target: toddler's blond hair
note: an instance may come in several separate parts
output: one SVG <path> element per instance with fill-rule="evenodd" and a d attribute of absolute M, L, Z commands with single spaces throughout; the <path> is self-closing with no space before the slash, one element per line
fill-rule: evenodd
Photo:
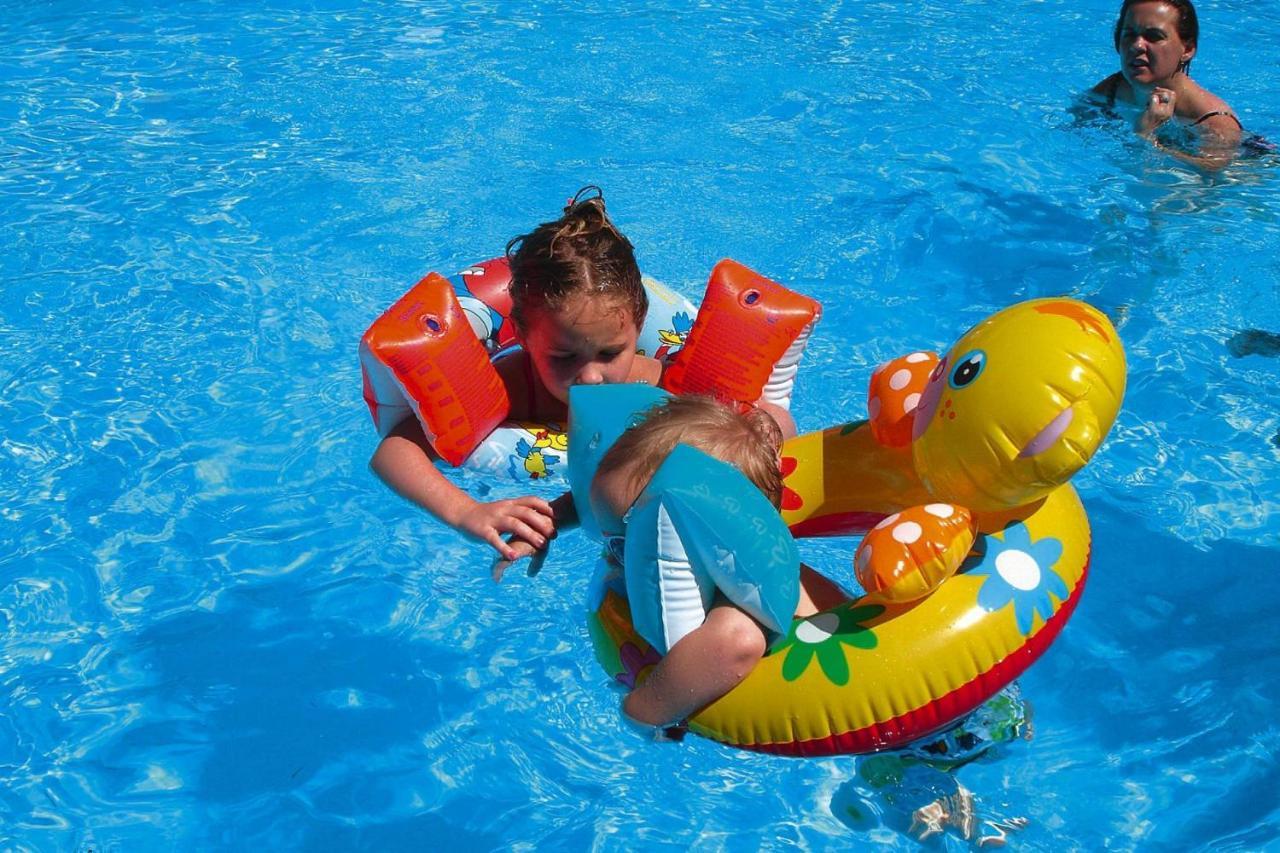
<path fill-rule="evenodd" d="M 596 476 L 625 469 L 631 487 L 644 487 L 677 444 L 686 444 L 736 467 L 777 506 L 781 504 L 782 484 L 780 465 L 781 430 L 770 414 L 753 407 L 743 412 L 710 396 L 688 395 L 673 397 L 649 410 L 638 424 L 628 429 L 606 453 L 597 469 Z"/>

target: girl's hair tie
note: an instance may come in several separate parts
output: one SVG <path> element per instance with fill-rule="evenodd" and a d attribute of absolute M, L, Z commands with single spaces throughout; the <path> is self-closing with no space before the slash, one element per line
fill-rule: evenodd
<path fill-rule="evenodd" d="M 573 197 L 566 200 L 566 204 L 562 211 L 567 215 L 580 203 L 598 198 L 603 205 L 603 193 L 601 187 L 594 185 L 586 185 L 577 191 Z M 590 195 L 593 191 L 595 195 Z"/>

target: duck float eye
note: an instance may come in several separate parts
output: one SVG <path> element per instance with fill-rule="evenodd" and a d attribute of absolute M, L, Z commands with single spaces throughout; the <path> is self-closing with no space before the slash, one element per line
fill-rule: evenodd
<path fill-rule="evenodd" d="M 981 350 L 973 350 L 960 357 L 947 380 L 951 388 L 958 390 L 968 386 L 980 376 L 986 364 L 986 354 Z"/>

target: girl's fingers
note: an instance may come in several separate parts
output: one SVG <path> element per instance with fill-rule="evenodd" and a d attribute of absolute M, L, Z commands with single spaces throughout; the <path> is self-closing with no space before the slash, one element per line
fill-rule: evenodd
<path fill-rule="evenodd" d="M 524 496 L 520 498 L 514 499 L 514 503 L 523 507 L 531 508 L 544 515 L 551 516 L 555 513 L 548 501 L 534 496 Z"/>
<path fill-rule="evenodd" d="M 542 514 L 531 508 L 525 507 L 518 513 L 513 512 L 511 518 L 522 522 L 541 533 L 541 538 L 537 540 L 530 540 L 538 547 L 542 547 L 547 539 L 555 532 L 554 520 Z"/>
<path fill-rule="evenodd" d="M 506 531 L 537 549 L 545 545 L 545 538 L 522 520 L 514 517 L 508 520 Z"/>
<path fill-rule="evenodd" d="M 509 561 L 514 561 L 518 556 L 514 548 L 503 539 L 496 527 L 490 527 L 484 534 L 483 539 L 501 555 L 505 559 Z"/>

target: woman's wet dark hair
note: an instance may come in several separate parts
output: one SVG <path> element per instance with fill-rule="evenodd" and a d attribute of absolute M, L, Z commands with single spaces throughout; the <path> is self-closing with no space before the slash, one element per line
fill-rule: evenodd
<path fill-rule="evenodd" d="M 1161 2 L 1176 9 L 1179 15 L 1176 29 L 1181 40 L 1187 46 L 1198 47 L 1199 27 L 1197 13 L 1191 0 L 1124 0 L 1118 14 L 1113 35 L 1113 43 L 1118 51 L 1125 16 L 1131 6 L 1146 2 Z M 1188 74 L 1190 64 L 1189 60 L 1178 69 Z"/>
<path fill-rule="evenodd" d="M 541 224 L 531 232 L 513 239 L 505 249 L 512 275 L 509 290 L 512 300 L 512 318 L 519 330 L 525 331 L 530 311 L 540 308 L 554 308 L 571 295 L 583 293 L 621 299 L 630 310 L 637 327 L 642 326 L 648 307 L 648 300 L 631 244 L 612 223 L 606 211 L 603 195 L 599 187 L 588 186 L 581 188 L 568 203 L 558 220 Z"/>

